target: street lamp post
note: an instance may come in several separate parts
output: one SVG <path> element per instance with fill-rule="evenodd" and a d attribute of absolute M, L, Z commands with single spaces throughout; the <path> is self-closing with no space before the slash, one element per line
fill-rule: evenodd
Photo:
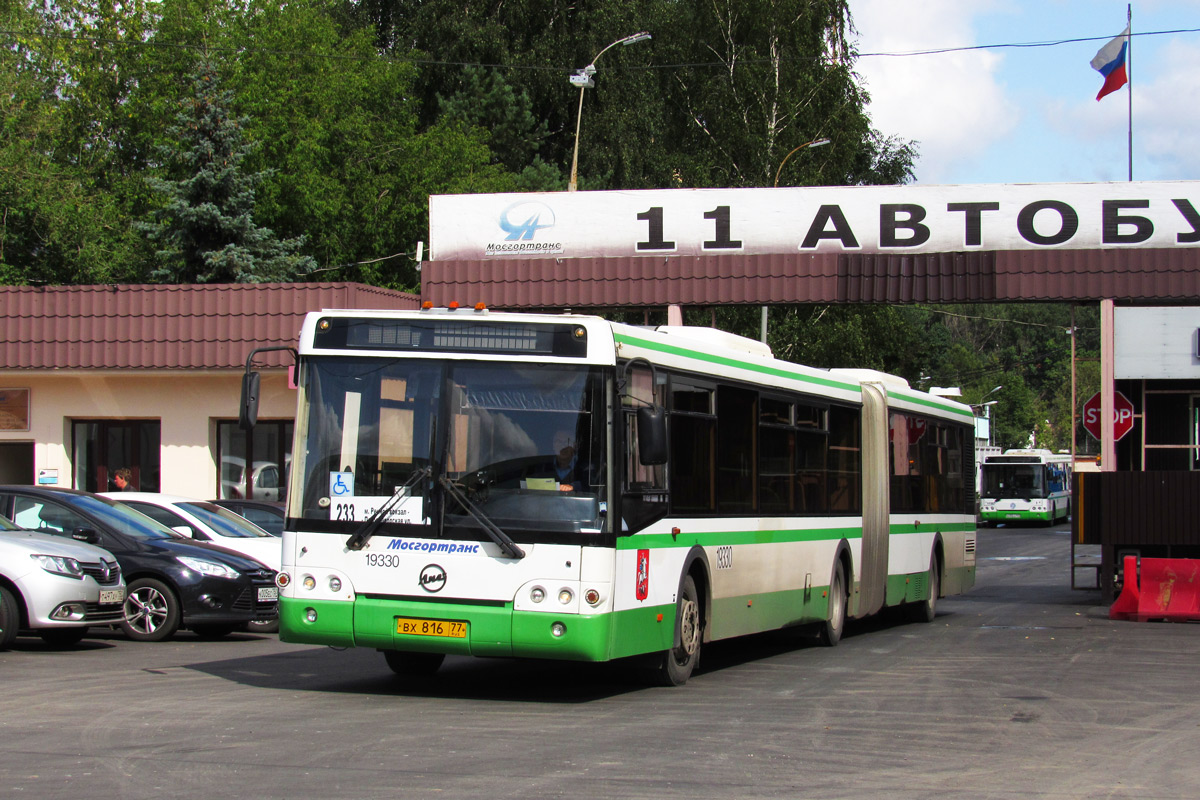
<path fill-rule="evenodd" d="M 984 402 L 986 398 L 1002 389 L 1003 385 L 998 385 L 983 395 L 978 402 L 972 405 L 983 410 L 988 423 L 988 444 L 992 446 L 993 438 L 993 433 L 991 407 L 998 404 L 999 400 L 995 400 Z"/>
<path fill-rule="evenodd" d="M 619 39 L 609 44 L 598 53 L 588 65 L 571 75 L 569 79 L 571 84 L 580 88 L 580 90 L 571 174 L 568 190 L 574 192 L 577 188 L 577 172 L 579 145 L 580 128 L 584 95 L 585 89 L 594 87 L 593 77 L 596 72 L 595 63 L 603 53 L 617 45 L 625 46 L 653 38 L 650 33 L 643 31 Z"/>
<path fill-rule="evenodd" d="M 827 138 L 820 138 L 800 145 L 789 152 L 781 162 L 775 177 L 774 186 L 778 187 L 780 177 L 783 167 L 793 154 L 802 149 L 827 145 L 831 141 Z"/>
<path fill-rule="evenodd" d="M 778 187 L 780 177 L 783 167 L 791 156 L 802 149 L 826 145 L 831 142 L 828 138 L 819 138 L 800 145 L 789 152 L 781 162 L 775 177 L 774 186 Z M 767 343 L 767 338 L 769 307 L 764 304 L 761 308 L 760 338 L 763 343 Z"/>

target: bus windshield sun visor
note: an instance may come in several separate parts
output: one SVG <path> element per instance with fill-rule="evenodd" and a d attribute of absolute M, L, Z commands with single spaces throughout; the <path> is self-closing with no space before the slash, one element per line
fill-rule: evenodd
<path fill-rule="evenodd" d="M 429 467 L 421 467 L 415 471 L 404 485 L 397 488 L 390 499 L 376 510 L 349 538 L 346 543 L 348 550 L 357 551 L 363 548 L 385 520 L 391 509 L 399 503 L 401 499 L 409 496 L 413 487 L 421 481 L 432 474 Z"/>
<path fill-rule="evenodd" d="M 451 480 L 442 475 L 438 480 L 445 489 L 481 526 L 499 547 L 511 558 L 521 559 L 525 557 L 525 552 L 518 546 L 473 503 L 469 499 L 465 493 Z"/>

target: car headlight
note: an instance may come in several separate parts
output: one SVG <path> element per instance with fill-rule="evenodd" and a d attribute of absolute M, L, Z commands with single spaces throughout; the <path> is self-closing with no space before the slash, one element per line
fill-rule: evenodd
<path fill-rule="evenodd" d="M 76 578 L 82 578 L 84 573 L 77 560 L 71 558 L 53 555 L 31 554 L 31 558 L 38 562 L 42 569 L 53 574 Z"/>
<path fill-rule="evenodd" d="M 177 556 L 176 559 L 185 566 L 194 571 L 206 576 L 223 578 L 232 580 L 237 578 L 241 575 L 238 571 L 226 565 L 216 562 L 193 557 Z"/>

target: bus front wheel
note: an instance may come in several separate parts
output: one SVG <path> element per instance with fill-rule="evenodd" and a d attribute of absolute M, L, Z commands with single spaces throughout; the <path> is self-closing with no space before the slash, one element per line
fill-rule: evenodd
<path fill-rule="evenodd" d="M 444 654 L 404 652 L 399 651 L 385 650 L 383 652 L 387 665 L 396 675 L 413 678 L 431 676 L 439 669 L 445 658 Z"/>
<path fill-rule="evenodd" d="M 698 662 L 702 638 L 702 626 L 699 599 L 693 578 L 689 575 L 684 579 L 677 603 L 677 624 L 679 635 L 676 646 L 662 654 L 657 676 L 664 686 L 679 686 L 684 684 L 690 677 Z"/>

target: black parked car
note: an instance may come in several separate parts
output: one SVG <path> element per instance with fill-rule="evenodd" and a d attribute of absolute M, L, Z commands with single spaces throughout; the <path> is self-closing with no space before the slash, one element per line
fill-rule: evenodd
<path fill-rule="evenodd" d="M 117 558 L 126 581 L 125 619 L 120 625 L 130 638 L 141 641 L 160 641 L 170 637 L 182 626 L 204 637 L 220 637 L 249 622 L 275 620 L 278 613 L 274 571 L 255 560 L 216 545 L 194 541 L 129 508 L 104 497 L 72 489 L 23 486 L 0 486 L 0 514 L 25 528 L 87 541 L 105 548 Z"/>
<path fill-rule="evenodd" d="M 217 499 L 210 502 L 228 509 L 246 518 L 251 522 L 275 536 L 281 536 L 283 531 L 285 516 L 284 503 L 278 501 L 234 499 Z"/>

